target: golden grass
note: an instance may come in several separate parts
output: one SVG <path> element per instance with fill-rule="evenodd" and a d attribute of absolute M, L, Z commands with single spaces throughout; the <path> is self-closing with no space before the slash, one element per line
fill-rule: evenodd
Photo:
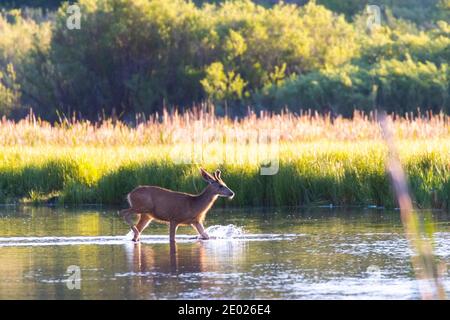
<path fill-rule="evenodd" d="M 298 115 L 284 113 L 280 115 L 254 114 L 239 120 L 220 118 L 198 111 L 182 114 L 165 112 L 161 117 L 155 116 L 134 126 L 110 121 L 94 124 L 87 121 L 66 121 L 53 125 L 30 116 L 19 123 L 3 119 L 0 125 L 0 201 L 9 202 L 19 198 L 36 198 L 40 195 L 58 194 L 60 201 L 78 203 L 123 203 L 125 194 L 138 184 L 155 184 L 179 190 L 197 192 L 203 187 L 197 171 L 200 165 L 210 169 L 222 167 L 225 181 L 237 192 L 234 205 L 295 205 L 333 203 L 338 205 L 371 204 L 391 207 L 395 205 L 384 166 L 386 148 L 381 138 L 380 128 L 373 115 L 365 116 L 356 112 L 354 119 L 324 117 L 309 113 Z M 401 158 L 409 175 L 411 188 L 417 204 L 424 207 L 448 208 L 450 197 L 450 134 L 449 117 L 442 114 L 416 118 L 396 117 L 393 123 Z M 260 176 L 260 169 L 270 159 L 280 167 L 275 175 Z"/>
<path fill-rule="evenodd" d="M 50 124 L 31 115 L 20 121 L 16 122 L 3 118 L 0 124 L 0 146 L 31 146 L 54 145 L 71 147 L 76 146 L 92 146 L 96 147 L 164 145 L 178 143 L 182 138 L 184 142 L 193 140 L 194 131 L 200 126 L 205 131 L 213 131 L 215 136 L 226 136 L 233 132 L 241 133 L 245 135 L 252 131 L 262 131 L 279 130 L 280 142 L 309 142 L 321 140 L 334 141 L 346 141 L 379 140 L 382 135 L 374 114 L 365 115 L 359 112 L 355 112 L 353 119 L 338 117 L 334 119 L 311 112 L 296 114 L 286 112 L 279 115 L 271 115 L 265 112 L 258 115 L 253 113 L 239 120 L 235 119 L 219 118 L 207 113 L 197 110 L 180 114 L 176 112 L 170 114 L 166 111 L 160 115 L 156 114 L 148 119 L 139 119 L 135 121 L 133 127 L 122 122 L 104 121 L 100 123 L 92 123 L 88 121 L 65 120 L 56 124 Z M 450 117 L 443 114 L 432 115 L 426 114 L 421 117 L 404 117 L 394 116 L 394 132 L 398 139 L 448 139 L 450 135 Z"/>

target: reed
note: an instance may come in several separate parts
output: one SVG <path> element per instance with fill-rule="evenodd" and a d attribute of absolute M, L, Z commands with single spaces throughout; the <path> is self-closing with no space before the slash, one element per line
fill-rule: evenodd
<path fill-rule="evenodd" d="M 35 117 L 31 111 L 29 115 L 21 121 L 15 122 L 3 117 L 0 123 L 0 146 L 34 146 L 55 145 L 68 147 L 79 146 L 91 146 L 96 147 L 164 145 L 178 143 L 179 137 L 176 133 L 181 131 L 191 134 L 200 121 L 204 131 L 212 130 L 217 135 L 225 135 L 230 131 L 236 130 L 240 132 L 265 129 L 270 130 L 276 129 L 280 131 L 280 141 L 285 142 L 307 142 L 327 140 L 332 141 L 350 141 L 373 140 L 381 141 L 381 132 L 376 119 L 376 112 L 367 114 L 356 111 L 351 119 L 340 117 L 324 116 L 309 110 L 298 114 L 285 111 L 280 114 L 273 114 L 266 112 L 255 113 L 250 111 L 247 116 L 240 119 L 233 119 L 217 117 L 199 108 L 181 113 L 175 111 L 170 113 L 166 110 L 148 117 L 137 115 L 135 120 L 129 123 L 107 120 L 97 123 L 64 118 L 57 123 L 52 124 Z M 443 114 L 418 113 L 418 115 L 407 114 L 403 116 L 393 115 L 394 123 L 393 130 L 398 139 L 416 140 L 427 139 L 448 139 L 450 135 L 450 116 Z"/>
<path fill-rule="evenodd" d="M 223 205 L 243 206 L 254 205 L 369 205 L 392 207 L 396 205 L 384 164 L 386 150 L 375 115 L 356 113 L 353 119 L 333 118 L 308 112 L 297 115 L 287 112 L 277 115 L 251 113 L 243 119 L 235 120 L 220 118 L 198 110 L 182 114 L 165 112 L 147 119 L 137 118 L 133 125 L 110 121 L 94 123 L 69 119 L 53 125 L 31 116 L 18 122 L 3 119 L 0 124 L 0 203 L 14 202 L 32 198 L 33 202 L 57 199 L 59 203 L 87 203 L 124 204 L 126 193 L 139 184 L 153 184 L 188 192 L 198 192 L 203 186 L 197 170 L 200 164 L 208 169 L 221 168 L 228 184 L 237 194 L 232 202 L 222 201 Z M 450 129 L 448 116 L 425 114 L 419 118 L 394 116 L 393 126 L 402 162 L 408 175 L 413 197 L 419 207 L 448 209 L 450 202 Z M 267 152 L 261 149 L 275 145 L 279 171 L 273 175 L 260 175 L 261 161 Z M 260 144 L 261 132 L 277 133 L 275 140 Z M 199 140 L 197 129 L 200 123 L 202 135 Z M 249 134 L 256 131 L 256 140 Z"/>

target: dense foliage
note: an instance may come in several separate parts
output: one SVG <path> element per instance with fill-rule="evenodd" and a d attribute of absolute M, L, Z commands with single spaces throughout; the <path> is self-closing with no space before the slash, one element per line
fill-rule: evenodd
<path fill-rule="evenodd" d="M 0 18 L 0 115 L 19 117 L 31 106 L 37 114 L 49 119 L 55 119 L 62 114 L 70 115 L 74 112 L 91 119 L 107 116 L 132 117 L 136 113 L 152 113 L 166 106 L 185 108 L 206 100 L 214 102 L 220 114 L 226 107 L 231 114 L 241 114 L 250 105 L 257 109 L 279 110 L 287 106 L 292 110 L 311 108 L 318 110 L 351 115 L 354 109 L 370 110 L 376 107 L 398 112 L 414 111 L 418 108 L 449 112 L 450 71 L 448 65 L 450 50 L 449 0 L 414 1 L 416 8 L 405 1 L 370 1 L 381 6 L 382 26 L 369 27 L 365 1 L 289 1 L 279 4 L 269 1 L 237 0 L 233 1 L 135 0 L 80 0 L 81 30 L 67 29 L 68 3 L 62 5 L 54 18 L 35 19 L 17 10 L 5 12 Z M 45 5 L 52 1 L 40 1 Z"/>

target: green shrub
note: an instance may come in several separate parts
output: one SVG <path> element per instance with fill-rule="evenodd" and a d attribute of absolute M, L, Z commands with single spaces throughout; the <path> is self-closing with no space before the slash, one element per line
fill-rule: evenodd
<path fill-rule="evenodd" d="M 424 13 L 427 17 L 439 7 L 442 14 L 427 25 L 416 26 L 413 22 L 396 18 L 407 17 L 420 9 L 409 8 L 404 0 L 393 5 L 381 0 L 371 4 L 383 5 L 383 26 L 369 32 L 366 27 L 367 17 L 360 11 L 367 2 L 347 1 L 300 1 L 301 6 L 281 3 L 263 6 L 249 0 L 219 1 L 215 4 L 205 3 L 201 6 L 184 0 L 102 0 L 79 0 L 82 15 L 80 31 L 67 29 L 67 3 L 60 7 L 54 19 L 34 21 L 26 18 L 25 11 L 13 10 L 0 14 L 0 113 L 20 118 L 30 106 L 42 118 L 54 120 L 75 115 L 96 120 L 105 117 L 122 117 L 131 121 L 136 113 L 150 114 L 169 106 L 187 108 L 208 98 L 219 107 L 229 107 L 232 114 L 242 114 L 250 104 L 266 110 L 279 110 L 284 107 L 329 110 L 351 116 L 355 108 L 366 110 L 376 107 L 401 112 L 423 109 L 448 110 L 448 100 L 443 88 L 449 88 L 447 65 L 450 60 L 450 28 L 445 18 L 447 1 L 428 0 L 430 12 Z M 354 18 L 347 20 L 337 12 Z"/>
<path fill-rule="evenodd" d="M 450 108 L 449 89 L 450 83 L 448 63 L 438 66 L 430 62 L 415 62 L 410 58 L 404 61 L 394 60 L 384 60 L 374 65 L 368 70 L 366 68 L 353 65 L 349 65 L 330 71 L 313 72 L 303 76 L 293 77 L 279 84 L 271 86 L 260 92 L 256 99 L 257 104 L 263 106 L 269 104 L 282 108 L 286 106 L 292 110 L 313 109 L 351 116 L 355 109 L 369 111 L 376 108 L 382 108 L 389 112 L 396 112 L 402 114 L 419 109 L 449 112 Z"/>

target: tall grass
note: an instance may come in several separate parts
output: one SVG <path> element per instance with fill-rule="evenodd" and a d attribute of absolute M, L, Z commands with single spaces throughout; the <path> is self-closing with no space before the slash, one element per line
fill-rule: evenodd
<path fill-rule="evenodd" d="M 286 112 L 276 115 L 265 112 L 257 114 L 250 112 L 246 117 L 239 119 L 230 119 L 216 116 L 201 109 L 195 109 L 181 114 L 176 111 L 171 113 L 165 111 L 161 114 L 157 113 L 147 118 L 138 115 L 131 125 L 118 121 L 107 120 L 97 123 L 65 118 L 54 124 L 38 119 L 31 113 L 21 121 L 15 122 L 3 117 L 0 123 L 0 146 L 33 146 L 54 145 L 70 147 L 83 145 L 96 147 L 164 145 L 177 143 L 179 139 L 177 133 L 181 129 L 190 134 L 187 138 L 192 139 L 192 131 L 199 121 L 205 130 L 212 130 L 218 135 L 226 135 L 230 130 L 245 131 L 268 129 L 279 129 L 281 142 L 300 142 L 324 140 L 335 141 L 351 141 L 372 140 L 381 141 L 381 132 L 376 119 L 376 113 L 366 114 L 356 111 L 352 119 L 319 115 L 317 112 L 307 111 L 297 114 Z M 427 139 L 448 139 L 450 135 L 450 116 L 443 114 L 420 113 L 416 118 L 407 113 L 403 116 L 394 115 L 394 131 L 398 139 L 416 140 Z"/>
<path fill-rule="evenodd" d="M 223 201 L 222 205 L 373 205 L 391 207 L 396 205 L 384 164 L 386 150 L 375 115 L 356 114 L 352 120 L 307 113 L 299 115 L 284 113 L 280 115 L 252 114 L 240 120 L 218 118 L 200 111 L 157 115 L 147 119 L 137 119 L 133 125 L 110 121 L 95 124 L 85 121 L 65 120 L 53 126 L 32 116 L 18 122 L 3 119 L 0 125 L 0 202 L 12 202 L 29 198 L 36 202 L 40 196 L 44 200 L 56 196 L 60 203 L 89 203 L 124 204 L 126 193 L 139 184 L 152 184 L 188 192 L 198 192 L 205 186 L 197 172 L 200 165 L 212 170 L 219 166 L 223 171 L 223 179 L 237 193 L 233 202 Z M 421 118 L 395 117 L 393 125 L 399 144 L 400 156 L 410 179 L 411 190 L 418 206 L 449 209 L 450 203 L 450 129 L 448 116 L 427 114 Z M 261 162 L 255 160 L 262 150 L 251 138 L 236 141 L 235 137 L 252 131 L 259 132 L 278 132 L 279 152 L 279 169 L 276 175 L 260 175 Z M 200 142 L 200 154 L 192 156 L 187 163 L 178 161 L 180 156 L 190 156 L 194 144 L 199 142 L 194 129 L 200 122 L 205 133 Z"/>

